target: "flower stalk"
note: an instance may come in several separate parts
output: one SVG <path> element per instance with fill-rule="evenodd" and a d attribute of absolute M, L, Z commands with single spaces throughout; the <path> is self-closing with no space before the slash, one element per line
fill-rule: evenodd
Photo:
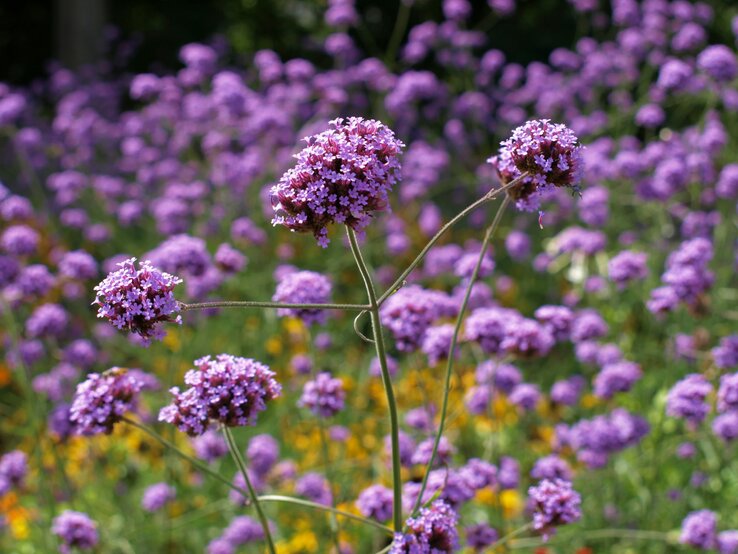
<path fill-rule="evenodd" d="M 245 481 L 249 495 L 256 511 L 264 532 L 267 545 L 270 554 L 276 554 L 276 549 L 271 534 L 268 521 L 259 502 L 258 497 L 249 477 L 245 462 L 235 442 L 232 432 L 228 426 L 223 426 L 223 433 L 226 439 L 231 454 Z"/>
<path fill-rule="evenodd" d="M 466 288 L 456 321 L 448 353 L 441 410 L 440 420 L 430 457 L 426 466 L 420 490 L 412 511 L 414 515 L 421 505 L 423 494 L 427 486 L 427 482 L 435 460 L 440 442 L 445 426 L 448 409 L 448 403 L 455 356 L 454 356 L 463 319 L 464 314 L 487 249 L 495 232 L 498 227 L 505 209 L 510 201 L 510 196 L 505 196 L 497 211 L 492 223 L 486 230 L 477 261 Z"/>
<path fill-rule="evenodd" d="M 381 370 L 383 384 L 388 402 L 392 452 L 393 494 L 393 527 L 398 533 L 402 528 L 402 509 L 401 470 L 399 436 L 399 423 L 397 406 L 386 357 L 386 352 L 379 314 L 379 306 L 373 281 L 359 247 L 354 230 L 347 226 L 347 232 L 351 250 L 365 286 L 370 306 L 369 311 L 371 319 L 374 343 Z"/>

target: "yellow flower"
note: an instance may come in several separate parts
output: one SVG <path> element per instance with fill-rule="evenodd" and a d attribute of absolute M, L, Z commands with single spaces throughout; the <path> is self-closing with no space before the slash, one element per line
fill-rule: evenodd
<path fill-rule="evenodd" d="M 484 488 L 477 491 L 475 497 L 478 502 L 482 504 L 493 506 L 497 504 L 497 497 L 494 491 L 490 488 Z"/>
<path fill-rule="evenodd" d="M 515 490 L 505 490 L 500 493 L 500 503 L 503 509 L 505 518 L 513 518 L 519 516 L 522 512 L 524 505 L 521 495 Z"/>
<path fill-rule="evenodd" d="M 273 356 L 277 356 L 282 353 L 283 345 L 281 339 L 277 336 L 268 339 L 265 346 L 268 353 Z"/>
<path fill-rule="evenodd" d="M 162 341 L 166 347 L 170 349 L 173 352 L 178 352 L 181 347 L 181 342 L 179 330 L 176 326 L 168 326 L 167 333 Z"/>
<path fill-rule="evenodd" d="M 599 404 L 599 399 L 592 394 L 587 394 L 583 395 L 581 402 L 582 408 L 593 408 Z"/>

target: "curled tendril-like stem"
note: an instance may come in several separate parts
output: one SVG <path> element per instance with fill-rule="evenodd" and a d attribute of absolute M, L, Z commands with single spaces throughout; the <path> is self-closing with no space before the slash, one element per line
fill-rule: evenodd
<path fill-rule="evenodd" d="M 362 333 L 358 328 L 359 320 L 362 316 L 369 313 L 368 311 L 362 311 L 354 318 L 353 323 L 353 327 L 356 334 L 364 341 L 373 345 L 376 342 L 372 339 L 371 339 Z"/>

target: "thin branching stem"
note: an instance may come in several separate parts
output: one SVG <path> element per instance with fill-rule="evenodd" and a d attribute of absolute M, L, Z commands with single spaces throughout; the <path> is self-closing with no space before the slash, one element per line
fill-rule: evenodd
<path fill-rule="evenodd" d="M 365 286 L 370 305 L 370 314 L 375 348 L 380 366 L 384 388 L 388 403 L 392 452 L 393 496 L 393 525 L 396 532 L 402 530 L 402 486 L 399 441 L 399 422 L 396 401 L 386 358 L 386 352 L 379 313 L 379 306 L 373 281 L 363 257 L 356 238 L 355 232 L 347 225 L 347 232 L 351 250 Z"/>
<path fill-rule="evenodd" d="M 526 532 L 532 528 L 532 523 L 529 523 L 521 527 L 504 536 L 488 547 L 488 549 L 484 551 L 490 554 L 495 552 L 496 549 L 508 543 L 512 539 Z"/>
<path fill-rule="evenodd" d="M 353 304 L 323 303 L 286 303 L 263 301 L 211 301 L 213 302 L 191 303 L 179 303 L 180 309 L 186 311 L 221 308 L 271 308 L 278 309 L 282 308 L 297 309 L 324 309 L 354 311 L 361 312 L 369 309 L 369 305 Z"/>
<path fill-rule="evenodd" d="M 428 252 L 443 235 L 452 227 L 462 219 L 479 207 L 494 199 L 500 194 L 506 191 L 516 185 L 529 174 L 526 172 L 498 189 L 492 190 L 460 212 L 448 222 L 431 238 L 418 255 L 387 290 L 379 297 L 378 302 L 380 306 L 397 290 L 404 285 L 405 280 L 409 275 L 420 263 L 424 259 Z"/>
<path fill-rule="evenodd" d="M 182 458 L 187 461 L 198 469 L 209 475 L 235 491 L 240 493 L 246 497 L 249 492 L 237 486 L 230 481 L 211 469 L 204 463 L 183 451 L 173 443 L 162 436 L 155 431 L 127 417 L 123 417 L 121 421 L 147 434 L 165 447 L 172 451 Z"/>
<path fill-rule="evenodd" d="M 436 457 L 439 445 L 444 429 L 448 408 L 448 402 L 456 348 L 464 314 L 475 282 L 482 264 L 486 251 L 495 232 L 498 227 L 505 209 L 510 201 L 510 197 L 506 195 L 499 207 L 492 223 L 486 230 L 477 261 L 466 288 L 456 321 L 448 353 L 439 425 L 435 437 L 432 451 L 426 467 L 420 490 L 412 511 L 412 515 L 417 511 L 422 501 L 423 494 L 427 486 L 427 482 Z"/>
<path fill-rule="evenodd" d="M 254 506 L 263 529 L 268 549 L 271 554 L 276 554 L 276 548 L 273 541 L 268 521 L 263 511 L 255 490 L 248 475 L 246 464 L 237 446 L 232 433 L 229 427 L 223 425 L 223 433 L 226 439 L 231 455 L 236 463 L 244 479 L 251 500 Z"/>
<path fill-rule="evenodd" d="M 376 521 L 348 512 L 329 506 L 324 505 L 298 498 L 278 495 L 263 495 L 258 497 L 260 502 L 275 502 L 291 504 L 307 507 L 313 509 L 332 513 L 339 516 L 369 525 L 391 536 L 394 533 L 392 529 Z"/>

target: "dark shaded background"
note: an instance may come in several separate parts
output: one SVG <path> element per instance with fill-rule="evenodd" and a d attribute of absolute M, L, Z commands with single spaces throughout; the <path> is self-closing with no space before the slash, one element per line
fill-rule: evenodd
<path fill-rule="evenodd" d="M 110 47 L 103 48 L 102 43 L 118 45 L 115 51 L 130 54 L 117 61 L 133 71 L 178 67 L 177 52 L 182 45 L 194 41 L 205 41 L 216 35 L 225 36 L 236 54 L 247 54 L 261 48 L 274 48 L 284 59 L 296 56 L 320 58 L 315 41 L 315 29 L 332 32 L 321 23 L 328 0 L 29 0 L 2 0 L 0 7 L 0 81 L 23 85 L 46 73 L 49 61 L 61 59 L 67 67 L 80 64 L 70 52 L 75 43 L 84 43 L 79 28 L 75 31 L 75 20 L 95 18 L 94 10 L 102 14 L 83 31 L 97 36 L 100 51 L 87 47 L 82 47 L 82 56 L 91 59 L 112 56 Z M 472 0 L 475 10 L 471 26 L 479 26 L 487 31 L 492 46 L 503 47 L 514 61 L 524 62 L 544 58 L 556 46 L 572 46 L 584 19 L 579 20 L 567 0 L 531 0 L 518 2 L 518 10 L 514 17 L 496 22 L 485 0 Z M 371 35 L 379 51 L 383 51 L 389 39 L 399 5 L 398 0 L 357 0 L 357 7 L 362 16 L 366 33 Z M 441 2 L 437 0 L 416 0 L 409 25 L 430 19 L 442 21 Z"/>

